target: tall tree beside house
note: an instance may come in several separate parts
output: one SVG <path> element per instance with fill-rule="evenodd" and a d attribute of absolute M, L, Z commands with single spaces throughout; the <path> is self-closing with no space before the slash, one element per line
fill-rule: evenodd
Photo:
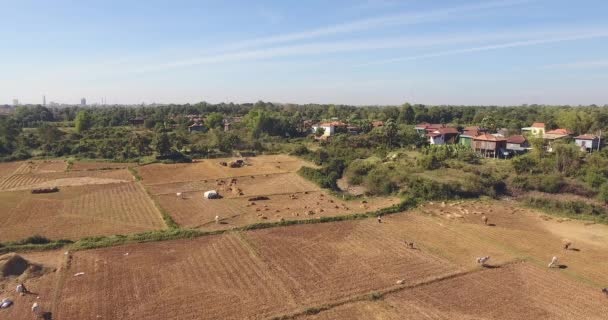
<path fill-rule="evenodd" d="M 482 119 L 481 123 L 481 127 L 486 129 L 490 131 L 491 133 L 496 132 L 497 126 L 496 120 L 492 117 L 490 116 L 486 116 Z"/>
<path fill-rule="evenodd" d="M 405 103 L 401 108 L 399 112 L 398 120 L 399 124 L 414 124 L 416 115 L 414 110 L 412 106 L 408 103 Z"/>
<path fill-rule="evenodd" d="M 389 148 L 393 146 L 398 132 L 398 129 L 396 124 L 394 120 L 391 118 L 386 121 L 384 125 L 384 131 L 387 145 Z"/>
<path fill-rule="evenodd" d="M 93 123 L 92 119 L 88 111 L 84 110 L 80 110 L 76 116 L 75 121 L 75 126 L 76 132 L 81 133 L 85 131 L 86 131 L 92 127 Z"/>
<path fill-rule="evenodd" d="M 216 112 L 212 112 L 207 115 L 205 120 L 206 124 L 209 128 L 216 128 L 220 127 L 223 123 L 223 121 L 224 117 L 222 113 Z"/>
<path fill-rule="evenodd" d="M 585 111 L 569 110 L 560 110 L 557 115 L 556 123 L 562 128 L 566 128 L 571 130 L 578 134 L 584 134 L 588 132 L 592 127 L 594 123 L 594 119 L 589 113 Z"/>

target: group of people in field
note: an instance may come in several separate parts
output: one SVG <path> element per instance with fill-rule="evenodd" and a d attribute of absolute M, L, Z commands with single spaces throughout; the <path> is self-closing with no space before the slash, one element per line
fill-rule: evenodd
<path fill-rule="evenodd" d="M 488 267 L 487 263 L 491 257 L 489 256 L 476 257 L 476 262 L 483 267 Z M 549 264 L 548 263 L 548 268 L 560 267 L 557 256 L 553 256 Z M 569 240 L 565 239 L 563 241 L 563 247 L 565 250 L 569 250 L 573 243 Z M 405 241 L 406 246 L 411 249 L 415 248 L 414 247 L 414 243 L 412 242 Z M 481 218 L 484 225 L 488 225 L 488 219 L 485 215 Z M 608 288 L 602 288 L 602 292 L 608 297 Z M 378 215 L 377 218 L 378 223 L 382 223 L 382 219 L 381 215 Z"/>
<path fill-rule="evenodd" d="M 42 318 L 44 315 L 38 302 L 34 302 L 32 305 L 31 310 L 35 318 Z M 24 296 L 28 294 L 34 294 L 28 290 L 24 283 L 20 282 L 16 287 L 16 291 L 20 296 Z M 8 307 L 12 305 L 13 301 L 8 299 L 4 299 L 6 300 L 3 300 L 2 305 Z"/>

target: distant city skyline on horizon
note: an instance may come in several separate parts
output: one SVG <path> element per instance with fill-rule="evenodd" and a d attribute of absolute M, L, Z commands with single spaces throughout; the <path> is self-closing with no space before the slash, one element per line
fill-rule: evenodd
<path fill-rule="evenodd" d="M 33 0 L 3 3 L 4 18 L 0 21 L 0 39 L 18 49 L 0 52 L 0 105 L 11 105 L 16 98 L 20 104 L 62 103 L 78 105 L 85 96 L 89 104 L 180 104 L 206 101 L 210 103 L 240 103 L 262 101 L 303 104 L 398 105 L 406 102 L 433 105 L 517 105 L 528 104 L 573 105 L 608 105 L 608 24 L 605 20 L 608 2 L 599 0 L 582 0 L 575 3 L 567 0 L 440 0 L 436 1 L 406 0 L 270 1 L 205 1 L 183 0 L 170 3 L 154 0 L 144 3 L 114 0 L 92 3 L 58 0 L 51 3 Z M 109 23 L 107 14 L 112 14 L 113 20 Z"/>

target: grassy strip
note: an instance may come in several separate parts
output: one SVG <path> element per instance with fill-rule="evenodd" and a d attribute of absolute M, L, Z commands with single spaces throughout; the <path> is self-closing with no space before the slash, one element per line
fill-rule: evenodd
<path fill-rule="evenodd" d="M 72 241 L 68 240 L 58 240 L 54 241 L 51 241 L 47 243 L 27 243 L 23 241 L 11 242 L 0 244 L 0 254 L 4 254 L 10 252 L 40 251 L 53 250 L 61 248 L 72 243 Z"/>
<path fill-rule="evenodd" d="M 109 247 L 119 245 L 131 243 L 140 243 L 172 240 L 185 239 L 192 239 L 197 237 L 221 234 L 225 232 L 225 230 L 207 232 L 203 231 L 188 229 L 170 229 L 168 230 L 152 231 L 129 235 L 121 235 L 107 236 L 84 238 L 73 243 L 70 248 L 73 250 L 83 250 L 88 249 Z"/>
<path fill-rule="evenodd" d="M 149 191 L 145 186 L 141 185 L 150 198 L 154 205 L 161 214 L 162 218 L 166 225 L 169 229 L 180 229 L 180 227 L 171 216 L 160 204 L 154 196 Z"/>
<path fill-rule="evenodd" d="M 130 173 L 135 177 L 136 181 L 141 181 L 142 179 L 142 178 L 134 167 L 129 167 L 127 168 Z"/>
<path fill-rule="evenodd" d="M 67 162 L 67 166 L 65 171 L 71 171 L 72 167 L 73 169 L 74 163 L 74 159 L 68 159 Z"/>
<path fill-rule="evenodd" d="M 608 224 L 608 211 L 603 207 L 581 201 L 562 201 L 551 199 L 533 197 L 529 197 L 522 200 L 523 205 L 527 207 L 540 210 L 550 215 L 559 216 L 574 219 L 592 221 L 597 223 Z"/>

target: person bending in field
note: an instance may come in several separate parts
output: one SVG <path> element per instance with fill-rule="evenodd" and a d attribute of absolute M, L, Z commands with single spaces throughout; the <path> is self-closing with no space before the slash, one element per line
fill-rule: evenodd
<path fill-rule="evenodd" d="M 382 223 L 382 219 L 380 215 L 378 215 L 377 218 L 378 223 Z"/>
<path fill-rule="evenodd" d="M 19 283 L 16 288 L 16 292 L 20 294 L 22 296 L 29 292 L 23 283 Z"/>

